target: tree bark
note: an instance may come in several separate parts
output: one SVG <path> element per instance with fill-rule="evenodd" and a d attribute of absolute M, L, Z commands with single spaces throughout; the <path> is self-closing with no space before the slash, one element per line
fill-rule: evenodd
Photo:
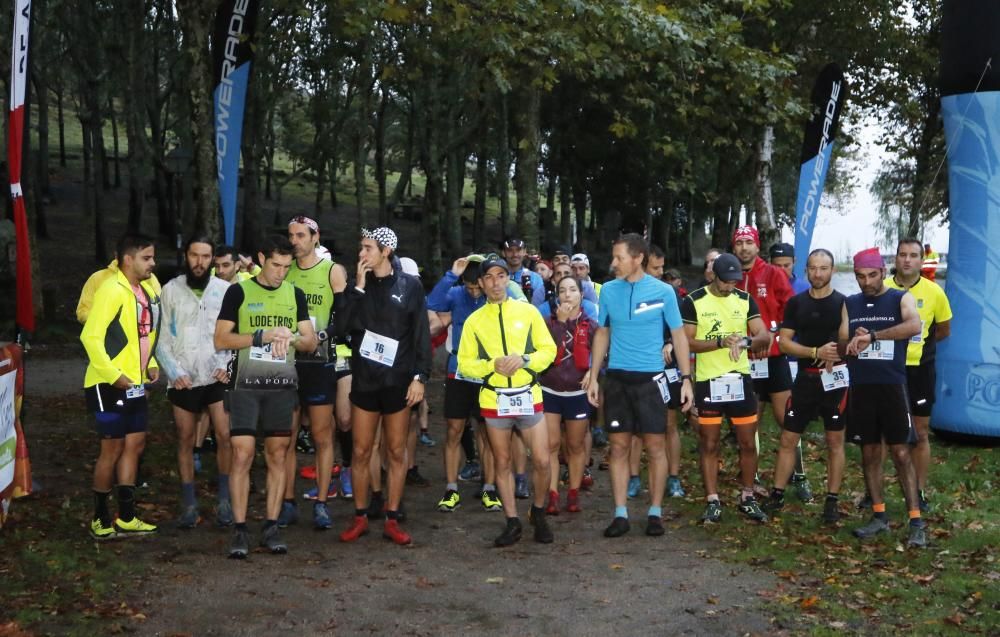
<path fill-rule="evenodd" d="M 375 177 L 378 194 L 378 209 L 377 214 L 379 226 L 389 226 L 389 219 L 387 205 L 386 171 L 385 158 L 385 139 L 386 119 L 389 102 L 389 90 L 382 86 L 380 103 L 376 113 L 374 137 L 375 149 Z"/>
<path fill-rule="evenodd" d="M 140 231 L 146 196 L 146 188 L 151 176 L 151 153 L 146 136 L 147 94 L 148 86 L 142 52 L 142 44 L 145 40 L 145 12 L 142 2 L 126 2 L 124 15 L 126 80 L 126 87 L 123 93 L 124 113 L 128 153 L 126 160 L 128 171 L 129 203 L 128 226 L 132 231 Z M 117 158 L 118 154 L 117 128 L 112 118 L 115 135 L 116 172 L 116 185 L 120 183 Z M 159 230 L 165 229 L 161 221 Z"/>
<path fill-rule="evenodd" d="M 564 176 L 559 176 L 558 182 L 560 213 L 560 243 L 564 245 L 568 245 L 572 243 L 572 221 L 571 190 L 569 180 Z"/>
<path fill-rule="evenodd" d="M 477 153 L 477 159 L 475 183 L 475 195 L 473 221 L 472 229 L 473 249 L 477 249 L 485 236 L 485 226 L 488 185 L 488 160 L 484 144 L 480 143 Z"/>
<path fill-rule="evenodd" d="M 389 201 L 389 206 L 394 207 L 402 200 L 411 181 L 411 177 L 413 165 L 413 155 L 415 143 L 415 119 L 414 108 L 411 101 L 411 106 L 408 113 L 407 122 L 407 140 L 399 178 L 395 185 L 394 190 Z"/>
<path fill-rule="evenodd" d="M 121 187 L 120 160 L 120 147 L 117 120 L 113 100 L 109 95 L 108 102 L 108 111 L 112 128 L 113 150 L 113 155 L 114 176 L 113 185 L 116 189 Z"/>
<path fill-rule="evenodd" d="M 462 241 L 461 208 L 465 174 L 465 157 L 463 152 L 457 148 L 451 148 L 447 157 L 447 175 L 444 226 L 447 250 L 449 254 L 459 254 L 463 250 Z"/>
<path fill-rule="evenodd" d="M 771 176 L 774 141 L 774 132 L 772 126 L 765 126 L 760 141 L 756 144 L 757 156 L 755 178 L 755 216 L 757 229 L 760 235 L 761 246 L 771 246 L 778 237 L 772 197 L 772 180 Z"/>
<path fill-rule="evenodd" d="M 516 151 L 515 186 L 517 198 L 516 210 L 517 230 L 529 247 L 536 249 L 539 247 L 538 165 L 541 146 L 540 131 L 540 90 L 529 86 L 519 100 L 519 107 L 514 117 L 515 127 Z"/>
<path fill-rule="evenodd" d="M 500 228 L 500 235 L 503 240 L 508 237 L 509 213 L 509 200 L 510 166 L 511 162 L 510 153 L 508 94 L 502 94 L 500 101 L 500 107 L 498 132 L 497 175 L 497 189 L 499 202 Z"/>
<path fill-rule="evenodd" d="M 59 140 L 59 159 L 60 167 L 66 167 L 65 126 L 63 103 L 64 90 L 60 87 L 56 94 L 58 134 Z"/>
<path fill-rule="evenodd" d="M 188 62 L 187 70 L 188 94 L 190 99 L 192 148 L 192 170 L 195 211 L 194 231 L 205 233 L 212 237 L 221 237 L 214 130 L 212 91 L 213 72 L 209 46 L 210 31 L 214 23 L 215 0 L 176 0 L 176 7 L 182 34 L 181 48 Z"/>

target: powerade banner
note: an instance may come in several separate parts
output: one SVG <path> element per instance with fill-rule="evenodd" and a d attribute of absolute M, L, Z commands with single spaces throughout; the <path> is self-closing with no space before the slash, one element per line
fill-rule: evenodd
<path fill-rule="evenodd" d="M 801 160 L 799 185 L 796 203 L 795 232 L 794 246 L 797 257 L 794 268 L 795 277 L 805 280 L 806 256 L 809 252 L 823 189 L 830 162 L 835 134 L 847 88 L 842 70 L 836 63 L 829 63 L 821 72 L 813 88 L 811 99 L 813 117 L 805 126 Z"/>
<path fill-rule="evenodd" d="M 35 319 L 33 311 L 30 248 L 25 205 L 20 180 L 22 169 L 25 110 L 25 95 L 28 70 L 28 53 L 30 18 L 30 0 L 16 0 L 13 27 L 9 113 L 9 129 L 7 153 L 9 170 L 10 188 L 13 203 L 16 238 L 16 324 L 21 331 L 30 333 L 35 330 Z"/>
<path fill-rule="evenodd" d="M 1000 3 L 954 0 L 943 4 L 941 71 L 942 110 L 947 147 L 950 207 L 950 248 L 945 289 L 953 310 L 951 337 L 939 343 L 937 358 L 937 398 L 930 423 L 936 429 L 989 438 L 1000 438 L 1000 72 L 1000 40 L 995 36 L 1000 30 Z"/>
<path fill-rule="evenodd" d="M 223 0 L 217 8 L 212 43 L 214 66 L 214 120 L 218 183 L 226 244 L 234 244 L 238 181 L 238 174 L 245 102 L 253 55 L 252 42 L 258 10 L 258 0 Z"/>

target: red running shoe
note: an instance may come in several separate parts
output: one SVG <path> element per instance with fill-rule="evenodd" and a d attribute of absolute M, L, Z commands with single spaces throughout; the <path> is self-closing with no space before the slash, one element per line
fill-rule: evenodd
<path fill-rule="evenodd" d="M 355 541 L 362 536 L 368 533 L 368 518 L 365 516 L 354 516 L 351 526 L 340 534 L 340 541 L 345 542 L 351 542 Z"/>
<path fill-rule="evenodd" d="M 545 511 L 547 515 L 558 515 L 560 510 L 559 509 L 559 496 L 558 492 L 553 490 L 549 492 L 548 504 Z"/>
<path fill-rule="evenodd" d="M 581 483 L 581 488 L 588 489 L 592 488 L 594 484 L 594 479 L 589 468 L 585 468 L 582 476 Z"/>
<path fill-rule="evenodd" d="M 303 466 L 300 470 L 299 474 L 302 479 L 306 480 L 315 481 L 317 478 L 317 469 L 315 465 Z M 335 478 L 339 476 L 341 469 L 340 464 L 334 464 L 331 469 L 331 477 Z"/>
<path fill-rule="evenodd" d="M 412 537 L 400 527 L 398 520 L 392 519 L 386 519 L 383 532 L 383 537 L 388 539 L 399 545 L 409 545 L 412 541 Z"/>
<path fill-rule="evenodd" d="M 572 513 L 577 513 L 581 512 L 581 508 L 579 504 L 579 499 L 578 490 L 574 489 L 570 489 L 568 492 L 567 497 L 566 511 Z"/>

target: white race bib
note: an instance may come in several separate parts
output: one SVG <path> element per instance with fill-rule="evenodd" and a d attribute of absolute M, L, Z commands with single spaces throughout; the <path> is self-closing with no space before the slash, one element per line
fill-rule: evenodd
<path fill-rule="evenodd" d="M 750 361 L 750 374 L 752 379 L 767 379 L 769 375 L 768 359 L 754 359 Z"/>
<path fill-rule="evenodd" d="M 862 360 L 870 360 L 891 361 L 894 357 L 894 353 L 895 341 L 891 340 L 876 340 L 858 354 L 858 358 Z"/>
<path fill-rule="evenodd" d="M 286 359 L 283 357 L 276 357 L 274 354 L 272 349 L 273 343 L 268 343 L 261 346 L 251 346 L 250 349 L 249 356 L 251 360 L 270 363 L 284 363 Z"/>
<path fill-rule="evenodd" d="M 145 395 L 145 390 L 144 385 L 134 385 L 126 390 L 126 399 L 131 399 L 140 398 Z"/>
<path fill-rule="evenodd" d="M 676 383 L 681 381 L 680 373 L 678 369 L 674 368 L 669 368 L 665 370 L 666 377 L 669 383 Z"/>
<path fill-rule="evenodd" d="M 909 342 L 914 343 L 921 343 L 923 339 L 923 333 L 926 325 L 926 321 L 921 320 L 921 325 L 920 332 L 909 339 Z"/>
<path fill-rule="evenodd" d="M 670 403 L 670 394 L 667 375 L 664 373 L 656 376 L 653 379 L 659 391 L 664 404 Z"/>
<path fill-rule="evenodd" d="M 534 414 L 534 406 L 531 388 L 530 386 L 517 393 L 497 393 L 497 417 L 528 416 Z"/>
<path fill-rule="evenodd" d="M 789 360 L 789 365 L 791 377 L 794 381 L 797 377 L 798 371 L 798 360 Z"/>
<path fill-rule="evenodd" d="M 455 375 L 455 379 L 473 383 L 478 384 L 482 384 L 482 379 L 480 378 L 468 377 L 462 374 L 456 369 Z"/>
<path fill-rule="evenodd" d="M 365 334 L 359 349 L 361 356 L 376 363 L 390 367 L 393 365 L 399 344 L 397 340 L 366 330 Z"/>
<path fill-rule="evenodd" d="M 744 390 L 744 385 L 742 376 L 738 374 L 727 374 L 710 380 L 710 402 L 715 403 L 721 403 L 742 401 L 745 397 Z"/>
<path fill-rule="evenodd" d="M 849 372 L 846 364 L 841 364 L 833 367 L 831 371 L 822 370 L 820 376 L 823 388 L 827 392 L 842 388 L 847 388 L 849 385 Z"/>
<path fill-rule="evenodd" d="M 337 357 L 334 368 L 335 372 L 350 371 L 350 359 L 345 357 Z"/>

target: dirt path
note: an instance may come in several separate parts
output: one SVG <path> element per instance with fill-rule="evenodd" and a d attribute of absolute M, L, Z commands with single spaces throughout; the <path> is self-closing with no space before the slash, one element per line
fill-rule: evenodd
<path fill-rule="evenodd" d="M 756 592 L 776 585 L 771 574 L 710 558 L 714 542 L 683 517 L 669 522 L 666 537 L 648 539 L 643 534 L 645 504 L 632 502 L 633 530 L 627 537 L 611 541 L 600 536 L 611 509 L 607 472 L 597 472 L 594 492 L 583 495 L 584 513 L 550 518 L 557 541 L 548 547 L 532 542 L 528 531 L 520 544 L 507 550 L 492 549 L 492 538 L 501 531 L 502 514 L 482 511 L 469 482 L 461 485 L 464 506 L 452 515 L 434 511 L 443 479 L 440 456 L 441 382 L 431 383 L 432 431 L 440 446 L 418 449 L 421 470 L 433 487 L 407 489 L 407 528 L 415 538 L 413 547 L 399 549 L 381 538 L 381 522 L 373 522 L 371 533 L 352 546 L 339 543 L 335 535 L 352 513 L 350 502 L 333 500 L 334 532 L 317 533 L 311 529 L 311 509 L 303 503 L 301 523 L 287 531 L 290 554 L 280 557 L 255 551 L 244 563 L 224 558 L 231 532 L 204 523 L 193 531 L 181 532 L 167 519 L 158 537 L 120 545 L 123 559 L 135 558 L 147 572 L 127 599 L 147 618 L 133 626 L 139 634 L 254 635 L 289 629 L 295 635 L 386 633 L 425 635 L 468 633 L 508 635 L 541 634 L 563 635 L 632 634 L 775 634 L 777 629 Z M 78 394 L 84 366 L 79 359 L 35 358 L 27 376 L 29 396 L 67 400 Z M 153 488 L 147 499 L 159 501 L 157 518 L 172 517 L 176 475 L 166 453 L 150 471 Z M 252 495 L 251 531 L 257 537 L 264 499 Z M 155 444 L 169 446 L 169 422 L 157 422 Z M 47 471 L 39 449 L 36 473 L 44 481 Z M 210 517 L 210 496 L 202 497 L 203 514 Z M 88 432 L 82 431 L 78 443 L 89 450 Z M 528 504 L 521 500 L 522 518 Z"/>

